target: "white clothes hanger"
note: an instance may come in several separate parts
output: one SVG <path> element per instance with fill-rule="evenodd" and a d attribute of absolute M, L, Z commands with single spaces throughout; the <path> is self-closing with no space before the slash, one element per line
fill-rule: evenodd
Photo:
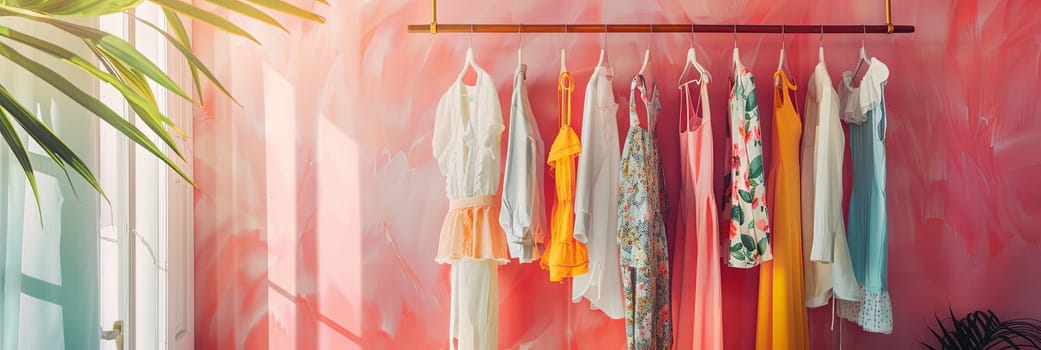
<path fill-rule="evenodd" d="M 653 81 L 648 76 L 650 65 L 650 55 L 651 51 L 650 44 L 653 44 L 652 38 L 648 38 L 649 43 L 648 47 L 645 51 L 641 68 L 640 67 L 639 74 L 644 76 L 646 81 Z M 651 31 L 653 34 L 653 26 Z"/>
<path fill-rule="evenodd" d="M 646 49 L 643 61 L 641 68 L 639 72 L 642 76 L 643 75 L 648 71 L 649 65 L 650 53 L 650 49 Z"/>
<path fill-rule="evenodd" d="M 737 38 L 737 25 L 734 25 L 734 40 L 733 61 L 736 71 L 741 71 L 745 69 L 745 67 L 742 63 L 740 57 Z"/>
<path fill-rule="evenodd" d="M 859 54 L 859 58 L 857 66 L 853 73 L 853 77 L 857 77 L 861 69 L 866 63 L 869 67 L 871 63 L 866 54 L 865 44 L 866 34 L 866 24 L 864 27 L 864 33 L 862 39 L 862 44 L 860 48 Z"/>
<path fill-rule="evenodd" d="M 819 48 L 818 53 L 819 63 L 824 63 L 824 49 L 823 45 L 824 29 L 822 25 L 821 30 L 821 32 L 819 42 Z"/>
<path fill-rule="evenodd" d="M 694 81 L 694 79 L 689 79 L 688 76 L 692 67 L 699 73 L 698 81 L 708 82 L 712 79 L 709 73 L 697 60 L 694 44 L 694 26 L 692 23 L 692 29 L 690 41 L 690 47 L 688 51 L 684 67 L 679 79 L 679 85 L 681 86 L 689 82 Z"/>
<path fill-rule="evenodd" d="M 471 30 L 469 38 L 469 45 L 467 50 L 465 54 L 464 66 L 460 74 L 460 79 L 465 76 L 469 69 L 473 69 L 475 73 L 478 73 L 478 67 L 475 61 L 474 56 L 474 51 L 472 47 L 473 27 L 471 24 Z"/>
<path fill-rule="evenodd" d="M 522 79 L 526 80 L 526 70 L 524 66 L 523 55 L 523 39 L 521 34 L 522 30 L 518 27 L 518 44 L 517 55 L 518 65 L 521 70 Z M 522 27 L 523 25 L 519 26 Z"/>
<path fill-rule="evenodd" d="M 602 45 L 597 65 L 597 67 L 603 66 L 607 63 L 606 50 L 607 45 L 606 41 L 607 33 L 607 26 L 606 23 L 604 27 L 605 31 L 602 38 Z"/>
<path fill-rule="evenodd" d="M 602 46 L 599 59 L 598 58 L 597 68 L 603 68 L 605 76 L 608 80 L 613 80 L 613 68 L 610 67 L 609 56 L 607 52 L 607 37 L 608 27 L 605 23 L 604 28 L 604 33 L 602 39 Z"/>
<path fill-rule="evenodd" d="M 567 25 L 565 25 L 563 34 L 562 39 L 562 43 L 560 65 L 560 73 L 567 72 L 566 63 L 566 48 L 565 50 L 566 45 Z"/>
<path fill-rule="evenodd" d="M 788 79 L 792 79 L 790 70 L 787 63 L 785 51 L 785 26 L 781 25 L 781 40 L 782 44 L 781 46 L 779 59 L 777 71 L 783 71 L 786 76 L 788 76 Z M 775 85 L 779 86 L 782 83 L 779 76 L 775 78 Z"/>
<path fill-rule="evenodd" d="M 517 53 L 518 61 L 518 65 L 523 65 L 523 54 L 522 52 L 523 44 L 522 33 L 521 35 L 522 30 L 520 28 L 524 25 L 520 25 L 518 29 L 518 48 Z"/>

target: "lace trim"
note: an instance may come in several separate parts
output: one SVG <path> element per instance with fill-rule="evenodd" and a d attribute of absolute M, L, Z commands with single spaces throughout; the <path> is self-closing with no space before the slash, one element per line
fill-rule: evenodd
<path fill-rule="evenodd" d="M 862 301 L 850 301 L 838 299 L 838 308 L 837 312 L 838 316 L 842 318 L 858 324 L 866 331 L 876 333 L 891 334 L 893 329 L 892 307 L 890 298 L 888 292 L 871 292 L 867 291 L 862 288 L 860 292 Z"/>
<path fill-rule="evenodd" d="M 865 292 L 858 323 L 868 332 L 891 334 L 893 329 L 892 310 L 891 300 L 889 296 L 888 292 Z"/>
<path fill-rule="evenodd" d="M 857 301 L 850 301 L 836 298 L 833 300 L 837 301 L 837 315 L 841 318 L 853 322 L 858 322 L 859 316 L 861 309 L 861 302 Z"/>

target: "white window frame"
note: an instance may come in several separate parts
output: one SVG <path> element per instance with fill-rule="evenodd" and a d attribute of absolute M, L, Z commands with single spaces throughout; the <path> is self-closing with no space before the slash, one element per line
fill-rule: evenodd
<path fill-rule="evenodd" d="M 122 245 L 120 255 L 119 287 L 121 298 L 119 315 L 123 322 L 125 349 L 148 348 L 178 350 L 194 348 L 194 188 L 154 156 L 120 135 L 117 141 L 118 159 L 118 194 L 123 207 L 114 209 L 115 223 L 121 241 L 131 243 Z M 190 177 L 194 172 L 192 144 L 194 105 L 154 84 L 153 91 L 166 96 L 157 96 L 161 106 L 165 104 L 166 114 L 186 135 L 182 138 L 175 135 L 175 141 L 184 158 L 183 162 L 158 139 L 152 138 Z M 156 217 L 165 217 L 165 228 L 157 223 L 139 222 L 140 193 L 156 190 L 138 183 L 139 172 L 166 177 L 166 203 L 155 203 Z M 191 72 L 184 57 L 170 43 L 166 43 L 165 72 L 190 94 L 194 91 Z M 160 303 L 155 308 L 164 315 L 142 315 L 138 309 L 152 305 L 139 305 L 140 295 L 153 290 L 141 291 L 136 281 L 144 277 L 152 277 L 161 282 L 154 286 L 158 296 L 151 301 Z M 134 45 L 139 44 L 137 33 L 155 34 L 154 30 L 136 20 L 137 10 L 132 10 L 128 16 L 121 15 L 126 33 L 125 40 Z M 147 134 L 152 133 L 124 103 L 112 107 Z M 152 263 L 158 266 L 156 276 L 146 276 Z M 162 16 L 157 5 L 148 4 L 154 12 L 152 16 Z M 152 244 L 140 244 L 147 241 L 142 232 L 152 235 Z M 184 20 L 186 28 L 191 38 L 191 20 Z M 100 215 L 109 215 L 107 210 L 99 210 Z M 98 81 L 98 93 L 105 83 Z M 147 333 L 143 332 L 145 325 L 151 328 Z M 148 340 L 143 334 L 151 335 Z"/>

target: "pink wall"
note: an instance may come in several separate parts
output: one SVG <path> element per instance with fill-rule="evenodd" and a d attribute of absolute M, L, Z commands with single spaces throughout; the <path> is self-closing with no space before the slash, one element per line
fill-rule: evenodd
<path fill-rule="evenodd" d="M 332 7 L 315 7 L 329 22 L 320 26 L 285 18 L 292 35 L 251 23 L 263 47 L 202 28 L 195 31 L 196 49 L 233 91 L 242 108 L 206 87 L 207 106 L 195 117 L 196 207 L 196 346 L 201 349 L 384 349 L 426 349 L 446 347 L 448 330 L 448 268 L 433 262 L 438 231 L 447 207 L 442 179 L 429 149 L 435 102 L 461 68 L 467 35 L 407 35 L 404 25 L 429 21 L 429 1 L 391 0 L 387 1 L 332 1 Z M 887 92 L 889 107 L 890 284 L 896 328 L 893 335 L 870 335 L 845 327 L 846 349 L 910 348 L 930 338 L 927 327 L 935 313 L 992 308 L 1005 317 L 1041 316 L 1036 294 L 1041 282 L 1040 186 L 1035 183 L 1041 170 L 1039 100 L 1041 68 L 1041 4 L 1036 1 L 972 1 L 923 0 L 894 3 L 895 21 L 917 25 L 917 34 L 867 37 L 867 52 L 887 62 L 892 73 Z M 732 23 L 876 23 L 882 20 L 882 1 L 844 0 L 833 2 L 748 0 L 736 1 L 511 1 L 441 0 L 441 22 L 575 23 L 579 22 Z M 511 349 L 623 349 L 623 324 L 567 300 L 569 285 L 548 283 L 546 273 L 533 265 L 510 264 L 501 268 L 501 347 Z M 686 35 L 615 34 L 608 37 L 610 58 L 620 79 L 614 84 L 618 98 L 627 98 L 628 78 L 637 71 L 642 50 L 650 45 L 665 107 L 660 128 L 670 198 L 677 198 L 676 80 L 689 42 Z M 548 141 L 555 133 L 555 84 L 561 35 L 523 36 L 531 92 L 542 133 Z M 725 268 L 723 274 L 727 349 L 752 349 L 757 272 Z M 493 75 L 506 106 L 518 39 L 512 35 L 474 35 L 477 62 Z M 696 37 L 701 60 L 719 81 L 709 88 L 716 115 L 723 115 L 732 35 L 704 35 Z M 760 90 L 776 66 L 779 35 L 740 35 L 743 60 L 760 78 Z M 576 34 L 566 37 L 570 67 L 583 87 L 597 58 L 600 37 Z M 834 78 L 854 65 L 861 35 L 825 37 L 826 56 Z M 815 63 L 817 36 L 787 36 L 792 72 L 802 85 Z M 829 331 L 827 310 L 811 311 L 811 330 L 816 349 L 836 348 L 838 333 Z M 724 130 L 716 123 L 717 141 Z"/>

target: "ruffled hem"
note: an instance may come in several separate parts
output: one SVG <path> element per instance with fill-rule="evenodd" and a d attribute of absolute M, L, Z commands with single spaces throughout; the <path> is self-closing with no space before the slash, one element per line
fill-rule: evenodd
<path fill-rule="evenodd" d="M 876 333 L 891 334 L 893 329 L 892 312 L 891 300 L 889 296 L 888 292 L 868 292 L 862 288 L 861 293 L 862 301 L 849 301 L 839 299 L 838 308 L 838 315 L 842 318 L 858 324 L 866 331 Z"/>
<path fill-rule="evenodd" d="M 504 264 L 509 262 L 509 252 L 504 232 L 496 219 L 499 217 L 499 209 L 493 196 L 481 196 L 452 200 L 451 208 L 447 214 L 441 230 L 435 261 L 442 264 L 460 261 L 491 260 Z"/>
<path fill-rule="evenodd" d="M 549 270 L 550 274 L 550 281 L 556 282 L 561 281 L 565 278 L 569 278 L 587 273 L 589 261 L 587 249 L 585 245 L 573 240 L 557 242 L 550 243 L 552 247 L 548 248 L 540 262 L 542 268 Z"/>
<path fill-rule="evenodd" d="M 891 334 L 893 329 L 892 312 L 891 300 L 889 296 L 888 292 L 865 292 L 858 323 L 867 331 L 877 333 Z"/>

